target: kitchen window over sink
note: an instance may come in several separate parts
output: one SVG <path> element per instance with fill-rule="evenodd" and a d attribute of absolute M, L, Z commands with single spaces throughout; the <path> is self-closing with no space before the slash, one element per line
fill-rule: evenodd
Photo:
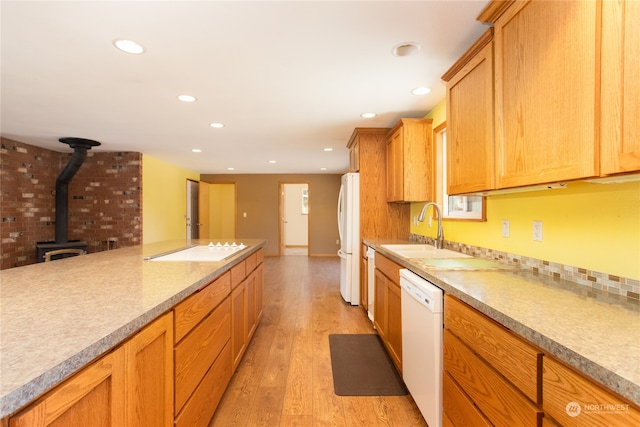
<path fill-rule="evenodd" d="M 442 206 L 442 210 L 443 218 L 465 220 L 486 221 L 485 198 L 482 196 L 451 196 L 447 194 L 447 190 L 446 131 L 446 121 L 433 129 L 437 161 L 436 162 L 436 191 L 438 203 Z"/>

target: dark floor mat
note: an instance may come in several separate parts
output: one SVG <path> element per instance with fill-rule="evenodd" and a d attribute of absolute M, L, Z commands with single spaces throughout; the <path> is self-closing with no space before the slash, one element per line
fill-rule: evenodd
<path fill-rule="evenodd" d="M 335 394 L 343 396 L 395 396 L 404 395 L 408 393 L 405 385 L 394 366 L 377 334 L 330 334 L 329 339 Z"/>

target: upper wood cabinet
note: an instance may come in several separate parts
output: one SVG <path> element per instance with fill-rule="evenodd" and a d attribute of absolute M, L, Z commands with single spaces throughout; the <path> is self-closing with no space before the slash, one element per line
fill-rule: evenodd
<path fill-rule="evenodd" d="M 640 132 L 637 125 L 640 120 L 640 41 L 640 28 L 637 23 L 640 22 L 640 2 L 620 0 L 616 1 L 604 1 L 602 5 L 602 32 L 601 109 L 601 175 L 640 171 Z"/>
<path fill-rule="evenodd" d="M 536 1 L 515 2 L 495 22 L 495 110 L 496 188 L 505 188 L 594 177 L 599 174 L 599 145 L 597 115 L 598 50 L 597 42 L 599 17 L 598 4 L 594 1 Z"/>
<path fill-rule="evenodd" d="M 434 153 L 432 142 L 432 119 L 418 119 L 402 118 L 389 133 L 388 137 L 386 154 L 387 202 L 404 202 L 432 200 L 434 195 L 433 172 Z"/>
<path fill-rule="evenodd" d="M 386 183 L 386 151 L 389 128 L 355 128 L 347 145 L 353 165 L 353 159 L 357 159 L 358 169 L 351 171 L 360 173 L 360 239 L 377 239 L 382 238 L 393 239 L 407 239 L 409 235 L 410 215 L 410 206 L 406 204 L 387 204 Z"/>
<path fill-rule="evenodd" d="M 493 29 L 489 29 L 447 72 L 442 78 L 447 84 L 447 137 L 446 144 L 447 178 L 447 193 L 451 195 L 494 189 L 494 114 L 493 91 Z"/>

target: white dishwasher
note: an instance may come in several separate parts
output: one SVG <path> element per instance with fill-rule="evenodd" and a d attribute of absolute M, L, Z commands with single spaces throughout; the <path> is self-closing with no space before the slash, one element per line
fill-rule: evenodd
<path fill-rule="evenodd" d="M 441 289 L 408 270 L 402 269 L 400 273 L 401 298 L 402 336 L 402 360 L 403 380 L 426 421 L 430 427 L 441 427 L 442 423 L 443 322 L 443 293 Z"/>

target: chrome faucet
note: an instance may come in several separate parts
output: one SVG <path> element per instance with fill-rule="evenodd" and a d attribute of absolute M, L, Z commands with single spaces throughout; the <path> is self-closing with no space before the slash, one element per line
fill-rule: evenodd
<path fill-rule="evenodd" d="M 422 209 L 418 217 L 418 221 L 423 222 L 425 218 L 426 211 L 429 206 L 433 206 L 437 214 L 438 223 L 438 227 L 437 236 L 435 240 L 435 244 L 434 245 L 436 249 L 442 249 L 444 237 L 443 238 L 442 217 L 440 207 L 434 202 L 427 202 Z"/>

